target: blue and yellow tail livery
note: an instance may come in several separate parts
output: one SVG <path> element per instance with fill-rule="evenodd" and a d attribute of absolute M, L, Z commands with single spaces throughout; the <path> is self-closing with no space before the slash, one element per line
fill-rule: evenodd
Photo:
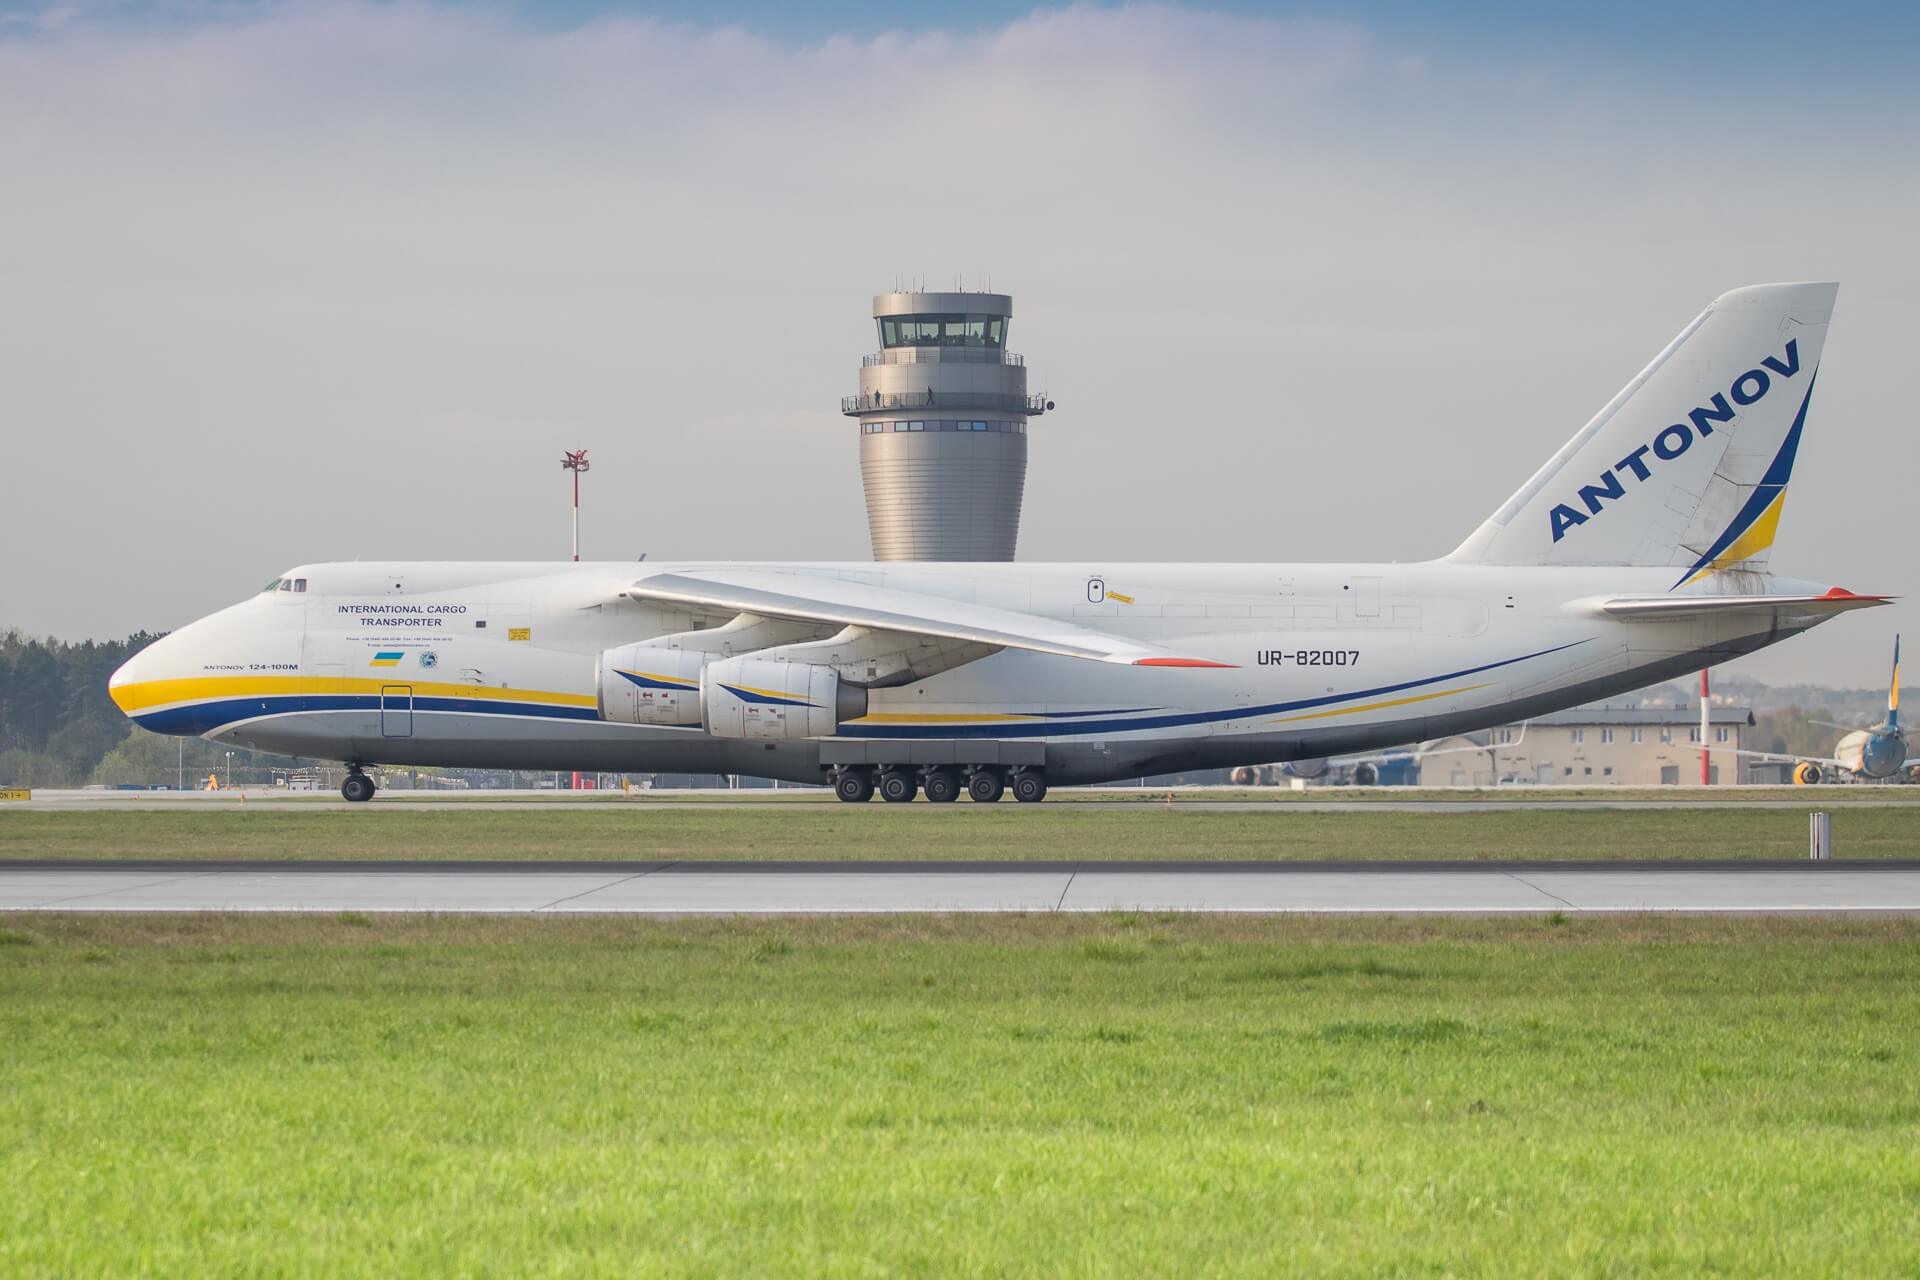
<path fill-rule="evenodd" d="M 1804 434 L 1818 364 L 1838 286 L 1830 282 L 1762 285 L 1736 290 L 1717 298 L 1448 558 L 1452 561 L 1504 565 L 1672 566 L 1677 590 L 1718 574 L 1763 571 L 1778 528 L 1791 472 Z"/>

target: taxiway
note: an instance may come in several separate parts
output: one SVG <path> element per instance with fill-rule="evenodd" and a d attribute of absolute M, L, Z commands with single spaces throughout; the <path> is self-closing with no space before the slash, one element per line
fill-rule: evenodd
<path fill-rule="evenodd" d="M 1467 863 L 1422 865 L 1334 863 L 758 863 L 646 862 L 509 864 L 499 863 L 82 862 L 26 861 L 0 866 L 0 911 L 551 913 L 635 914 L 639 915 L 1000 912 L 1033 913 L 1133 910 L 1197 912 L 1470 914 L 1532 912 L 1920 913 L 1920 865 L 1881 863 Z"/>

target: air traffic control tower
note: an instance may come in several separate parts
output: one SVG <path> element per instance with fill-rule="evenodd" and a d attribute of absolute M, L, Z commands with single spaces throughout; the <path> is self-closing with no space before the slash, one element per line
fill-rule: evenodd
<path fill-rule="evenodd" d="M 876 295 L 873 308 L 881 349 L 863 359 L 858 394 L 842 401 L 842 412 L 861 422 L 861 467 L 875 560 L 1012 561 L 1018 537 L 1026 467 L 1028 422 L 1053 406 L 1042 397 L 1028 395 L 1023 358 L 1006 350 L 1012 306 L 1008 295 L 988 293 L 896 293 Z"/>

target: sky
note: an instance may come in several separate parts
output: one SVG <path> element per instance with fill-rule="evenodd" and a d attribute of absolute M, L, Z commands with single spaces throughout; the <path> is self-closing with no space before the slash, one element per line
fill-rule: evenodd
<path fill-rule="evenodd" d="M 1715 295 L 1768 279 L 1840 279 L 1841 293 L 1772 565 L 1857 590 L 1920 596 L 1910 344 L 1920 332 L 1920 17 L 1909 7 L 1619 3 L 1571 16 L 1542 5 L 1095 6 L 703 5 L 34 4 L 0 0 L 0 625 L 71 638 L 174 627 L 237 599 L 291 564 L 332 559 L 562 559 L 569 534 L 563 448 L 590 448 L 582 539 L 588 558 L 865 558 L 857 426 L 836 412 L 874 341 L 869 298 L 903 281 L 1011 292 L 1013 345 L 1058 408 L 1032 427 L 1022 560 L 1424 560 L 1452 549 Z M 1876 684 L 1896 630 L 1920 635 L 1920 606 L 1907 603 L 1838 621 L 1732 668 L 1775 683 Z"/>

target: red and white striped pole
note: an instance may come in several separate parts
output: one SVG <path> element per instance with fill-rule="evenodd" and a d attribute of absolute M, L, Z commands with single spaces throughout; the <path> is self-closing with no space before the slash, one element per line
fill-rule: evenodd
<path fill-rule="evenodd" d="M 580 559 L 579 548 L 580 475 L 591 468 L 586 458 L 587 449 L 576 451 L 563 451 L 563 468 L 572 472 L 572 560 L 577 563 Z M 578 791 L 582 785 L 581 771 L 574 770 L 571 777 L 571 790 Z"/>
<path fill-rule="evenodd" d="M 583 449 L 577 451 L 564 451 L 563 468 L 572 472 L 573 499 L 572 504 L 572 560 L 577 563 L 580 559 L 579 550 L 579 524 L 580 474 L 590 469 L 590 465 L 586 459 L 587 450 Z"/>
<path fill-rule="evenodd" d="M 1710 752 L 1708 732 L 1709 720 L 1709 682 L 1707 669 L 1703 669 L 1700 678 L 1700 782 L 1702 786 L 1710 786 Z"/>

